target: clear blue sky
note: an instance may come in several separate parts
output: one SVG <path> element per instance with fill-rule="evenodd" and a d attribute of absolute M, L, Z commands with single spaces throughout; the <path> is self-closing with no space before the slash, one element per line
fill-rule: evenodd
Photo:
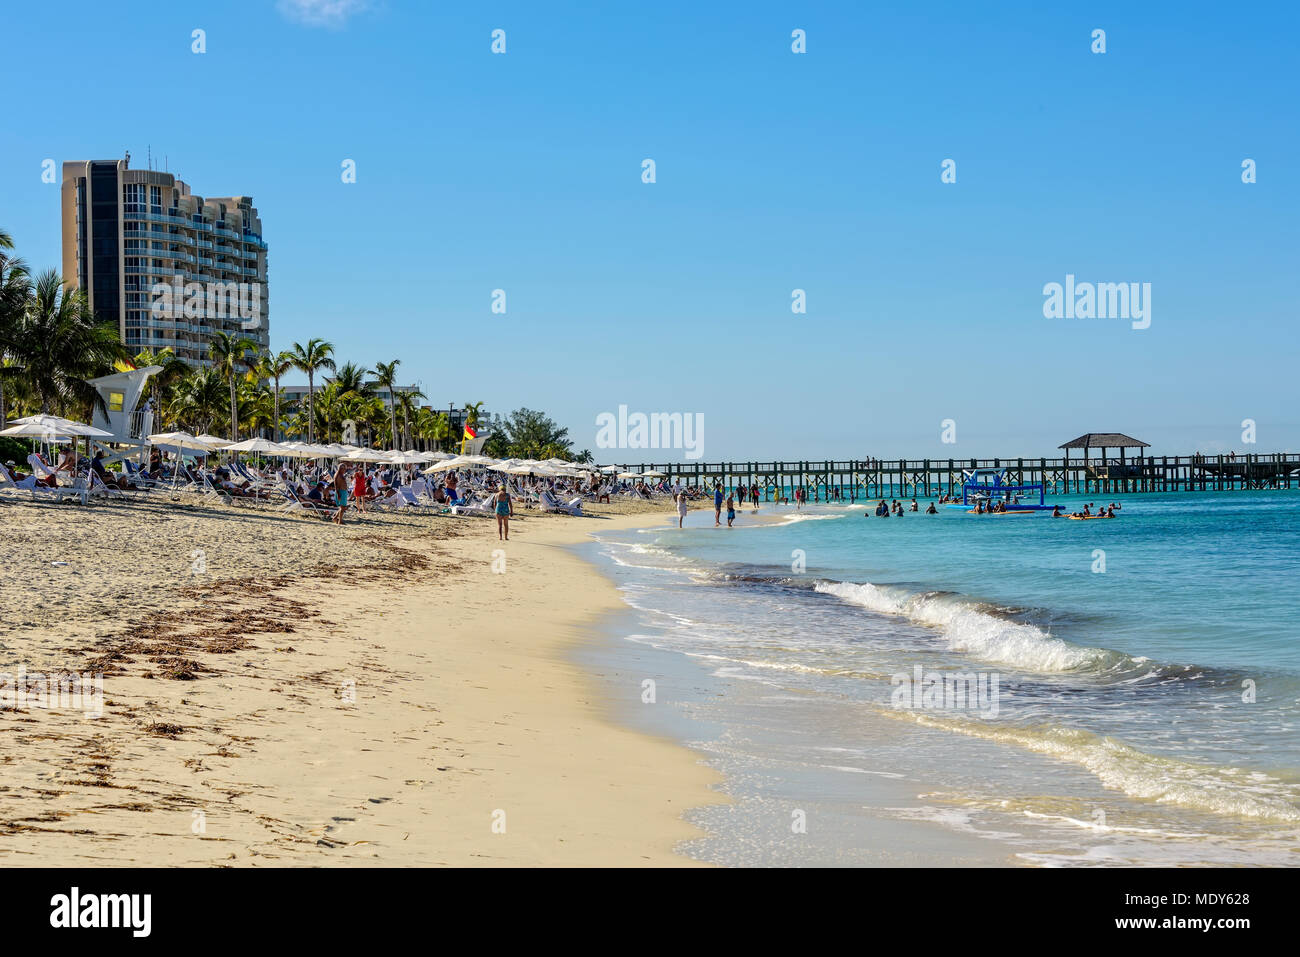
<path fill-rule="evenodd" d="M 161 157 L 201 195 L 252 194 L 269 244 L 272 346 L 319 335 L 361 364 L 398 357 L 435 406 L 483 399 L 494 412 L 525 405 L 550 412 L 602 460 L 680 459 L 680 453 L 603 453 L 595 448 L 596 414 L 618 409 L 704 413 L 706 459 L 1046 455 L 1079 432 L 1121 430 L 1148 440 L 1156 453 L 1298 449 L 1300 170 L 1295 47 L 1300 21 L 1295 4 L 960 4 L 632 3 L 228 2 L 197 6 L 157 2 L 116 5 L 77 1 L 7 7 L 0 76 L 12 102 L 0 144 L 0 220 L 34 268 L 59 266 L 59 187 L 40 183 L 41 160 Z M 1152 327 L 1135 332 L 1127 321 L 1044 319 L 1042 287 L 1070 273 L 1086 281 L 1152 283 Z M 1242 419 L 1258 422 L 1258 446 L 1241 444 Z M 507 315 L 490 314 L 492 289 L 507 291 Z M 808 314 L 790 312 L 792 289 L 807 290 Z M 941 420 L 957 420 L 957 444 L 940 443 Z M 792 29 L 807 31 L 807 54 L 790 52 Z M 1242 159 L 1257 161 L 1258 183 L 1241 183 Z M 506 30 L 507 54 L 490 53 L 493 29 Z M 1107 53 L 1090 52 L 1092 29 L 1106 30 Z M 940 164 L 956 160 L 957 184 L 940 183 Z M 657 183 L 641 183 L 642 159 L 656 160 Z M 342 160 L 356 160 L 357 183 L 340 182 Z M 207 53 L 190 52 L 194 28 L 206 30 Z M 303 10 L 344 14 L 317 24 Z"/>

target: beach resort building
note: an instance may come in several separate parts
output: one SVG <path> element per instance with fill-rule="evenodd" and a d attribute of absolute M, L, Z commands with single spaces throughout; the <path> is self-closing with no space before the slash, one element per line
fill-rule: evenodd
<path fill-rule="evenodd" d="M 266 349 L 269 345 L 267 249 L 258 212 L 249 196 L 205 197 L 194 194 L 189 185 L 168 172 L 129 168 L 130 154 L 119 160 L 64 162 L 62 178 L 62 271 L 66 282 L 85 291 L 94 312 L 104 321 L 116 323 L 123 341 L 131 351 L 172 348 L 179 357 L 197 365 L 207 364 L 211 335 L 218 330 L 240 335 Z"/>

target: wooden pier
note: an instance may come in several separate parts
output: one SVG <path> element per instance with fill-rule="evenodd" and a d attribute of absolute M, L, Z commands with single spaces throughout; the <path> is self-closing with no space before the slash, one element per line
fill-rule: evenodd
<path fill-rule="evenodd" d="M 1205 456 L 1139 456 L 1115 459 L 1039 458 L 860 460 L 649 463 L 619 466 L 628 471 L 658 471 L 687 486 L 732 488 L 757 484 L 768 502 L 778 493 L 792 500 L 795 489 L 805 489 L 809 501 L 854 501 L 862 499 L 928 497 L 961 493 L 965 470 L 981 468 L 1007 469 L 1007 481 L 1016 484 L 1043 484 L 1046 494 L 1113 494 L 1196 491 L 1217 491 L 1300 488 L 1300 453 L 1271 453 Z"/>

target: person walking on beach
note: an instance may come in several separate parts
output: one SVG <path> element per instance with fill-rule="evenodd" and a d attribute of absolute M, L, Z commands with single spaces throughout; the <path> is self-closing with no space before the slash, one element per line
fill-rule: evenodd
<path fill-rule="evenodd" d="M 684 527 L 684 519 L 688 510 L 687 499 L 685 491 L 679 491 L 676 496 L 676 508 L 679 519 L 679 529 Z"/>
<path fill-rule="evenodd" d="M 721 511 L 724 497 L 720 484 L 715 486 L 715 493 L 714 497 L 715 509 L 715 527 L 720 527 L 721 523 Z"/>
<path fill-rule="evenodd" d="M 365 511 L 365 501 L 367 489 L 367 480 L 364 468 L 358 465 L 353 476 L 353 484 L 352 497 L 355 501 L 356 508 L 361 512 Z"/>
<path fill-rule="evenodd" d="M 495 495 L 495 512 L 497 519 L 499 540 L 508 541 L 508 530 L 509 518 L 513 516 L 513 502 L 503 482 Z"/>
<path fill-rule="evenodd" d="M 332 521 L 341 526 L 348 503 L 349 493 L 347 466 L 340 464 L 331 480 L 331 485 L 338 508 L 333 517 Z"/>
<path fill-rule="evenodd" d="M 758 484 L 754 483 L 751 487 L 751 493 L 753 510 L 757 511 L 759 508 L 759 498 L 760 494 Z"/>

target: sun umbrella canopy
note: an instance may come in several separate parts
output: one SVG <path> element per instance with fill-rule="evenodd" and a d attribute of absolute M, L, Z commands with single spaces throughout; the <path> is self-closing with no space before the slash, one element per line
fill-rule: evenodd
<path fill-rule="evenodd" d="M 437 473 L 435 472 L 447 471 L 467 466 L 469 463 L 464 462 L 461 458 L 457 457 L 444 460 L 436 463 L 424 470 L 424 474 Z"/>
<path fill-rule="evenodd" d="M 398 452 L 389 452 L 384 460 L 392 463 L 404 465 L 424 464 L 425 460 L 422 454 L 417 452 Z"/>
<path fill-rule="evenodd" d="M 340 461 L 357 462 L 368 462 L 375 463 L 388 461 L 387 454 L 381 451 L 366 449 L 356 449 L 340 457 Z"/>
<path fill-rule="evenodd" d="M 0 436 L 11 437 L 53 437 L 60 434 L 53 430 L 47 425 L 31 422 L 14 425 L 0 431 Z"/>
<path fill-rule="evenodd" d="M 165 445 L 180 449 L 192 449 L 206 451 L 212 451 L 212 447 L 205 442 L 190 434 L 182 431 L 177 431 L 166 433 L 156 433 L 148 436 L 149 442 L 155 445 Z"/>
<path fill-rule="evenodd" d="M 53 415 L 39 414 L 13 420 L 14 427 L 0 431 L 0 435 L 11 436 L 36 436 L 111 437 L 112 433 L 76 421 Z"/>
<path fill-rule="evenodd" d="M 232 445 L 232 441 L 219 437 L 205 433 L 196 436 L 196 439 L 205 443 L 210 447 L 214 449 L 222 449 Z"/>
<path fill-rule="evenodd" d="M 276 443 L 261 437 L 256 437 L 237 443 L 229 444 L 224 447 L 223 452 L 251 453 L 284 454 L 284 447 Z"/>
<path fill-rule="evenodd" d="M 666 474 L 657 470 L 653 470 L 642 473 L 642 477 L 649 478 L 661 478 L 666 477 Z"/>

